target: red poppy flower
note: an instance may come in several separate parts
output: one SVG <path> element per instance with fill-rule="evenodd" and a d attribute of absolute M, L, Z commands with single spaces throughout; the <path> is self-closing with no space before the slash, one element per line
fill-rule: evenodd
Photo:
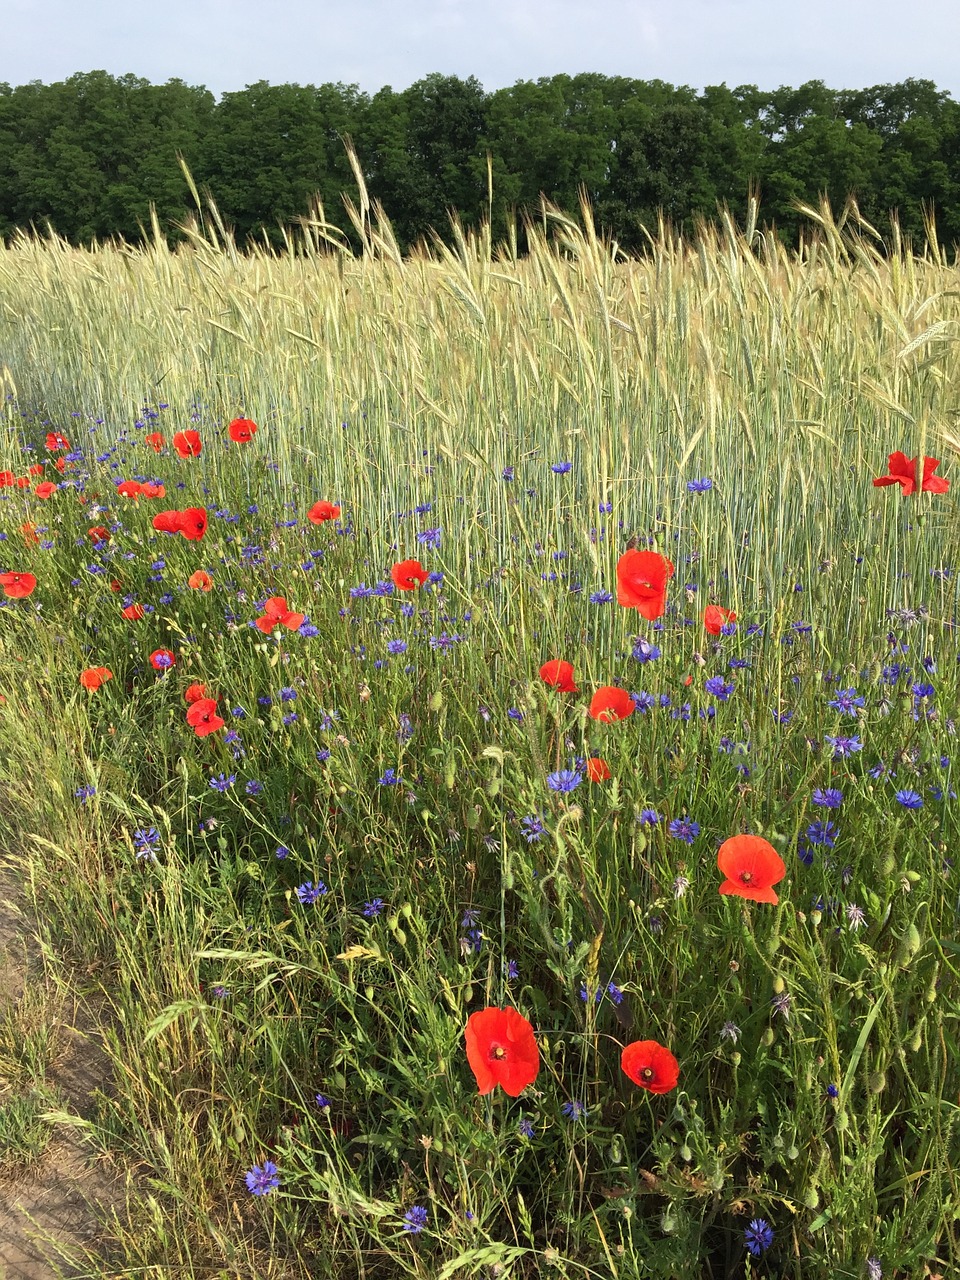
<path fill-rule="evenodd" d="M 43 474 L 43 463 L 37 463 L 31 465 L 28 469 L 28 474 L 32 476 L 39 476 Z"/>
<path fill-rule="evenodd" d="M 272 597 L 267 600 L 264 607 L 265 611 L 263 615 L 255 620 L 255 624 L 263 633 L 270 635 L 279 624 L 290 630 L 297 630 L 302 624 L 305 618 L 305 614 L 293 612 L 288 609 L 286 599 L 282 597 Z"/>
<path fill-rule="evenodd" d="M 426 581 L 429 575 L 423 568 L 419 561 L 411 559 L 393 564 L 391 571 L 391 578 L 395 586 L 400 590 L 407 591 L 417 589 Z M 339 515 L 339 508 L 335 509 Z"/>
<path fill-rule="evenodd" d="M 49 451 L 62 450 L 70 450 L 70 445 L 68 439 L 60 433 L 56 432 L 46 434 L 45 445 Z"/>
<path fill-rule="evenodd" d="M 105 542 L 110 540 L 111 536 L 109 529 L 104 526 L 93 526 L 88 531 L 88 536 L 95 542 Z"/>
<path fill-rule="evenodd" d="M 589 707 L 589 715 L 600 722 L 607 723 L 623 720 L 630 716 L 635 711 L 635 704 L 627 691 L 611 686 L 603 686 L 594 694 Z"/>
<path fill-rule="evenodd" d="M 122 589 L 123 583 L 117 579 L 112 579 L 109 584 L 110 590 L 118 594 Z"/>
<path fill-rule="evenodd" d="M 515 1097 L 536 1080 L 539 1069 L 539 1052 L 531 1024 L 513 1008 L 488 1007 L 469 1016 L 465 1031 L 466 1050 L 468 1062 L 476 1078 L 480 1095 L 489 1094 L 499 1084 L 509 1096 Z"/>
<path fill-rule="evenodd" d="M 207 528 L 208 520 L 207 512 L 201 507 L 189 507 L 179 513 L 180 519 L 177 530 L 187 539 L 197 541 L 203 538 Z"/>
<path fill-rule="evenodd" d="M 35 576 L 29 573 L 6 572 L 0 575 L 0 586 L 8 597 L 17 599 L 29 596 L 34 590 L 37 584 L 37 580 Z"/>
<path fill-rule="evenodd" d="M 194 728 L 195 735 L 199 737 L 207 736 L 223 727 L 225 722 L 217 713 L 215 700 L 210 698 L 201 698 L 194 702 L 187 711 L 186 718 L 188 725 Z"/>
<path fill-rule="evenodd" d="M 901 451 L 896 451 L 888 456 L 889 474 L 872 480 L 876 488 L 900 483 L 904 497 L 914 493 L 917 487 L 917 457 L 909 458 Z M 950 482 L 945 478 L 934 476 L 934 472 L 940 464 L 939 460 L 924 456 L 922 476 L 920 485 L 921 491 L 943 493 L 948 491 Z"/>
<path fill-rule="evenodd" d="M 165 496 L 165 486 L 161 484 L 148 483 L 142 483 L 141 490 L 141 496 L 148 498 L 159 498 Z"/>
<path fill-rule="evenodd" d="M 157 513 L 152 519 L 152 526 L 159 531 L 173 534 L 179 531 L 181 523 L 182 516 L 180 512 L 175 510 L 170 510 Z"/>
<path fill-rule="evenodd" d="M 57 485 L 53 482 L 48 481 L 38 484 L 34 490 L 35 496 L 41 499 L 48 499 L 57 491 Z"/>
<path fill-rule="evenodd" d="M 163 671 L 167 670 L 175 666 L 176 662 L 175 654 L 171 651 L 167 649 L 159 649 L 152 652 L 149 657 L 149 662 L 156 670 Z"/>
<path fill-rule="evenodd" d="M 202 445 L 199 433 L 194 429 L 176 433 L 173 438 L 173 447 L 181 458 L 195 457 L 201 453 Z"/>
<path fill-rule="evenodd" d="M 143 491 L 143 486 L 138 482 L 131 480 L 126 480 L 117 486 L 117 492 L 120 496 L 134 498 L 139 498 Z"/>
<path fill-rule="evenodd" d="M 186 690 L 184 694 L 185 701 L 189 704 L 195 703 L 206 697 L 206 687 L 204 683 L 192 683 Z"/>
<path fill-rule="evenodd" d="M 617 562 L 617 602 L 624 607 L 635 607 L 645 619 L 655 622 L 665 611 L 666 583 L 674 575 L 674 565 L 662 555 L 650 551 L 633 549 L 625 552 Z"/>
<path fill-rule="evenodd" d="M 125 607 L 122 611 L 123 616 L 128 620 L 140 620 L 146 615 L 143 607 L 140 603 L 135 603 Z"/>
<path fill-rule="evenodd" d="M 0 487 L 6 487 L 13 486 L 15 482 L 14 472 L 8 470 L 0 471 Z"/>
<path fill-rule="evenodd" d="M 144 438 L 146 443 L 152 447 L 156 453 L 160 453 L 165 446 L 165 440 L 163 435 L 157 431 L 146 435 Z"/>
<path fill-rule="evenodd" d="M 621 1057 L 621 1068 L 631 1081 L 654 1094 L 663 1094 L 675 1088 L 679 1077 L 679 1063 L 670 1050 L 653 1040 L 634 1041 L 623 1049 Z"/>
<path fill-rule="evenodd" d="M 772 886 L 782 880 L 786 871 L 785 864 L 771 844 L 763 838 L 750 835 L 738 835 L 729 838 L 722 843 L 718 852 L 718 867 L 727 879 L 718 887 L 722 895 L 735 895 L 751 900 L 776 904 L 779 900 Z"/>
<path fill-rule="evenodd" d="M 188 586 L 193 589 L 208 592 L 212 589 L 213 581 L 210 575 L 206 572 L 201 570 L 197 570 L 188 578 Z"/>
<path fill-rule="evenodd" d="M 40 540 L 39 536 L 36 531 L 36 526 L 30 522 L 26 522 L 20 526 L 20 531 L 24 539 L 27 544 L 39 544 Z"/>
<path fill-rule="evenodd" d="M 737 614 L 721 606 L 711 604 L 706 607 L 703 618 L 705 630 L 710 634 L 716 636 L 720 635 L 722 627 L 728 622 L 735 622 Z"/>
<path fill-rule="evenodd" d="M 91 691 L 96 691 L 104 683 L 113 678 L 113 672 L 104 666 L 89 668 L 80 673 L 79 682 L 83 687 Z"/>
<path fill-rule="evenodd" d="M 258 429 L 257 424 L 248 418 L 239 418 L 231 421 L 228 426 L 228 433 L 231 441 L 237 443 L 246 443 L 250 441 Z"/>
<path fill-rule="evenodd" d="M 54 465 L 58 472 L 64 473 L 66 469 L 66 462 L 65 458 L 61 457 L 55 460 Z M 26 481 L 21 482 L 19 479 L 17 483 L 22 485 L 26 483 Z"/>
<path fill-rule="evenodd" d="M 611 777 L 611 771 L 606 761 L 599 757 L 592 757 L 587 760 L 587 765 L 586 769 L 587 777 L 591 782 L 599 782 L 607 780 Z"/>
<path fill-rule="evenodd" d="M 569 662 L 562 660 L 552 660 L 543 664 L 539 671 L 541 679 L 549 686 L 557 688 L 561 692 L 577 692 L 578 688 L 573 680 L 573 665 Z"/>
<path fill-rule="evenodd" d="M 315 503 L 310 509 L 307 514 L 308 520 L 315 524 L 319 524 L 327 520 L 340 518 L 340 507 L 326 500 L 322 500 Z"/>

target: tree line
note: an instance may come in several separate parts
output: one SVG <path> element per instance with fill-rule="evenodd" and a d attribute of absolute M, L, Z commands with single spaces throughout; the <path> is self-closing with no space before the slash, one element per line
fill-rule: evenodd
<path fill-rule="evenodd" d="M 765 92 L 754 86 L 693 88 L 598 74 L 558 75 L 487 92 L 477 79 L 432 74 L 401 91 L 386 87 L 371 95 L 352 85 L 255 84 L 220 97 L 176 78 L 158 86 L 135 76 L 92 71 L 52 84 L 0 85 L 0 236 L 19 228 L 53 229 L 74 243 L 116 237 L 139 241 L 154 209 L 171 240 L 195 207 L 178 159 L 181 155 L 198 184 L 209 191 L 241 243 L 251 236 L 279 242 L 279 228 L 304 215 L 318 194 L 330 222 L 353 234 L 341 197 L 358 191 L 342 139 L 352 138 L 371 198 L 381 202 L 404 249 L 434 229 L 445 234 L 454 208 L 468 228 L 491 216 L 495 238 L 539 210 L 541 193 L 566 210 L 576 210 L 581 186 L 589 195 L 597 224 L 627 249 L 640 249 L 662 213 L 679 231 L 715 214 L 720 202 L 742 217 L 751 187 L 759 189 L 761 218 L 794 243 L 802 219 L 796 203 L 816 203 L 824 193 L 837 208 L 853 193 L 864 216 L 882 230 L 895 209 L 903 231 L 922 244 L 925 208 L 933 207 L 941 240 L 960 242 L 960 105 L 930 81 L 917 79 L 859 90 L 833 90 L 820 81 Z"/>

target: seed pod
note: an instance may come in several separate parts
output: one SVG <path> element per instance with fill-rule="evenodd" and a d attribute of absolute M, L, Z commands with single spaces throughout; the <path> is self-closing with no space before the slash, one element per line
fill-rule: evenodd
<path fill-rule="evenodd" d="M 912 921 L 901 938 L 897 954 L 897 963 L 902 967 L 907 967 L 922 945 L 920 934 L 915 924 Z"/>

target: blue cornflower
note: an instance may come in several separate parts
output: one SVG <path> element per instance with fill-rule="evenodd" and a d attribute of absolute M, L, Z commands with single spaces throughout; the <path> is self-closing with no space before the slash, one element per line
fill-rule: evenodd
<path fill-rule="evenodd" d="M 520 826 L 527 842 L 532 843 L 538 841 L 544 834 L 546 829 L 543 822 L 539 816 L 535 815 L 529 815 L 520 820 Z"/>
<path fill-rule="evenodd" d="M 833 749 L 833 759 L 845 758 L 861 750 L 863 745 L 858 736 L 847 736 L 841 735 L 835 736 L 825 735 L 825 743 Z"/>
<path fill-rule="evenodd" d="M 524 713 L 520 709 L 514 708 L 509 708 L 507 711 L 508 718 L 517 722 L 522 722 L 524 718 Z"/>
<path fill-rule="evenodd" d="M 406 652 L 408 647 L 407 642 L 401 639 L 393 639 L 387 642 L 386 649 L 387 653 L 392 656 L 399 656 Z"/>
<path fill-rule="evenodd" d="M 442 530 L 439 526 L 435 528 L 422 530 L 417 532 L 416 538 L 418 543 L 432 549 L 438 549 L 440 545 L 441 535 Z"/>
<path fill-rule="evenodd" d="M 583 775 L 577 771 L 569 770 L 561 770 L 547 775 L 546 781 L 548 786 L 552 791 L 564 793 L 572 792 L 583 780 Z"/>
<path fill-rule="evenodd" d="M 465 929 L 471 928 L 477 925 L 480 919 L 480 913 L 478 909 L 474 908 L 468 908 L 464 910 L 461 920 L 461 927 Z"/>
<path fill-rule="evenodd" d="M 280 689 L 279 694 L 281 702 L 287 702 L 296 700 L 298 695 L 296 690 L 291 687 L 284 687 Z"/>
<path fill-rule="evenodd" d="M 411 1208 L 404 1216 L 403 1221 L 403 1229 L 412 1234 L 418 1234 L 423 1230 L 427 1223 L 428 1219 L 428 1211 L 426 1207 L 417 1205 Z"/>
<path fill-rule="evenodd" d="M 601 501 L 598 505 L 599 514 L 612 514 L 612 501 Z"/>
<path fill-rule="evenodd" d="M 380 786 L 388 786 L 397 785 L 401 780 L 397 775 L 393 768 L 387 768 L 378 781 Z"/>
<path fill-rule="evenodd" d="M 613 595 L 608 591 L 592 591 L 588 598 L 591 604 L 611 604 L 613 600 Z"/>
<path fill-rule="evenodd" d="M 160 836 L 156 828 L 152 826 L 146 829 L 139 828 L 134 830 L 133 835 L 133 842 L 138 853 L 148 852 L 159 842 Z"/>
<path fill-rule="evenodd" d="M 289 855 L 289 848 L 283 845 L 278 845 L 275 851 L 275 857 L 279 860 L 285 860 Z"/>
<path fill-rule="evenodd" d="M 213 789 L 223 793 L 231 787 L 232 787 L 236 780 L 236 774 L 225 775 L 222 773 L 217 776 L 209 779 L 209 786 Z"/>
<path fill-rule="evenodd" d="M 909 789 L 903 789 L 896 792 L 894 797 L 897 802 L 904 807 L 910 809 L 919 809 L 923 804 L 923 800 L 920 794 L 913 790 Z"/>
<path fill-rule="evenodd" d="M 705 682 L 705 691 L 722 702 L 726 702 L 734 691 L 735 687 L 734 682 L 726 683 L 721 676 L 709 677 Z"/>
<path fill-rule="evenodd" d="M 527 1119 L 522 1119 L 518 1125 L 518 1135 L 523 1138 L 532 1139 L 535 1135 L 535 1130 L 531 1121 Z"/>
<path fill-rule="evenodd" d="M 654 694 L 643 691 L 635 693 L 631 691 L 630 695 L 638 712 L 645 713 L 655 707 L 657 700 Z"/>
<path fill-rule="evenodd" d="M 370 901 L 365 902 L 362 913 L 365 918 L 372 919 L 377 918 L 383 910 L 385 905 L 384 901 L 381 897 L 376 897 Z"/>
<path fill-rule="evenodd" d="M 249 779 L 245 785 L 245 791 L 248 796 L 256 796 L 262 793 L 264 789 L 262 783 L 255 779 Z"/>
<path fill-rule="evenodd" d="M 639 825 L 645 825 L 654 826 L 659 824 L 661 819 L 655 809 L 651 808 L 645 808 L 641 810 L 637 821 Z"/>
<path fill-rule="evenodd" d="M 815 789 L 812 796 L 813 804 L 831 809 L 839 807 L 843 799 L 843 794 L 839 789 L 833 788 Z"/>
<path fill-rule="evenodd" d="M 712 478 L 704 477 L 699 479 L 690 480 L 686 482 L 686 487 L 689 492 L 694 493 L 700 493 L 710 491 L 713 486 Z"/>
<path fill-rule="evenodd" d="M 911 690 L 914 697 L 917 701 L 935 696 L 935 689 L 932 683 L 926 682 L 917 682 L 912 685 Z"/>
<path fill-rule="evenodd" d="M 671 836 L 691 845 L 699 834 L 701 829 L 699 824 L 686 818 L 672 820 L 668 827 L 668 831 Z"/>
<path fill-rule="evenodd" d="M 587 1114 L 587 1109 L 584 1104 L 577 1100 L 571 1100 L 563 1104 L 561 1108 L 561 1113 L 567 1118 L 575 1121 L 581 1118 L 585 1118 Z"/>
<path fill-rule="evenodd" d="M 501 476 L 504 481 L 513 481 L 515 474 L 515 468 L 512 466 L 505 466 L 502 470 Z"/>
<path fill-rule="evenodd" d="M 865 705 L 865 698 L 857 693 L 855 687 L 837 691 L 834 698 L 828 701 L 827 706 L 844 714 L 855 717 L 858 709 Z"/>
<path fill-rule="evenodd" d="M 506 970 L 506 975 L 508 980 L 515 980 L 519 978 L 519 970 L 518 961 L 511 959 L 507 961 Z"/>
<path fill-rule="evenodd" d="M 330 1099 L 325 1095 L 321 1093 L 317 1093 L 315 1096 L 315 1105 L 321 1110 L 328 1110 L 331 1105 Z"/>
<path fill-rule="evenodd" d="M 614 1005 L 618 1006 L 622 1003 L 623 997 L 623 991 L 614 983 L 611 980 L 606 987 L 607 993 Z"/>
<path fill-rule="evenodd" d="M 279 1187 L 280 1181 L 278 1168 L 272 1161 L 265 1161 L 262 1167 L 254 1165 L 252 1169 L 246 1172 L 245 1176 L 247 1188 L 253 1195 L 262 1196 Z"/>
<path fill-rule="evenodd" d="M 639 637 L 634 644 L 632 651 L 632 657 L 640 663 L 645 663 L 657 660 L 661 655 L 661 649 L 657 646 L 652 644 L 643 637 Z"/>
<path fill-rule="evenodd" d="M 760 1257 L 771 1245 L 775 1236 L 773 1230 L 765 1220 L 759 1218 L 751 1221 L 744 1234 L 744 1238 L 747 1249 L 754 1256 Z"/>
<path fill-rule="evenodd" d="M 327 893 L 327 888 L 323 882 L 319 880 L 315 886 L 312 881 L 308 881 L 296 888 L 296 894 L 301 904 L 306 905 L 312 905 Z"/>
<path fill-rule="evenodd" d="M 93 785 L 83 785 L 75 790 L 74 795 L 80 800 L 81 804 L 85 804 L 87 800 L 96 794 L 96 787 Z"/>
<path fill-rule="evenodd" d="M 551 470 L 557 474 L 568 474 L 572 469 L 572 462 L 568 461 L 562 461 L 551 464 Z"/>
<path fill-rule="evenodd" d="M 812 845 L 833 848 L 839 831 L 833 822 L 816 820 L 809 825 L 805 834 L 806 840 Z"/>

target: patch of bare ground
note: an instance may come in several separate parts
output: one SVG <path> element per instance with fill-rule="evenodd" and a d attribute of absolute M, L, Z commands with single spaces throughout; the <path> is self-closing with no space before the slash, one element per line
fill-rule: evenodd
<path fill-rule="evenodd" d="M 86 1119 L 92 1113 L 96 1092 L 110 1090 L 109 1061 L 103 1047 L 94 1006 L 64 1002 L 46 977 L 34 926 L 12 872 L 0 869 L 0 1280 L 40 1280 L 108 1274 L 110 1269 L 91 1270 L 90 1258 L 106 1255 L 104 1226 L 111 1209 L 122 1207 L 124 1193 L 117 1173 L 94 1160 L 75 1127 L 42 1119 L 47 1112 L 63 1111 Z"/>

